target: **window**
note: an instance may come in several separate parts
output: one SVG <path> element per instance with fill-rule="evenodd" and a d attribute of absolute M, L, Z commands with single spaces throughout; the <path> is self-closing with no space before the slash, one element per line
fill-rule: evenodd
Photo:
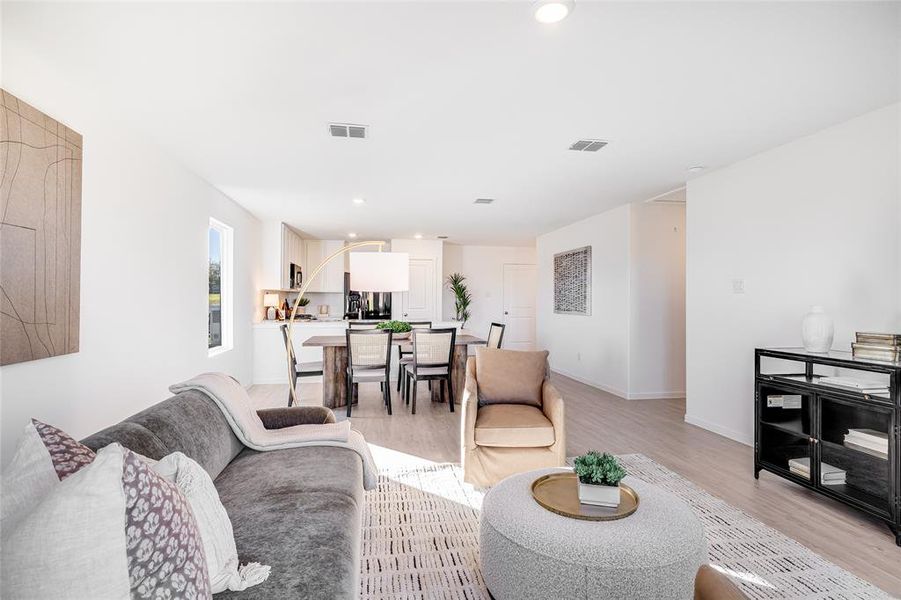
<path fill-rule="evenodd" d="M 233 232 L 232 228 L 214 219 L 210 219 L 208 234 L 209 257 L 208 262 L 208 349 L 211 356 L 232 349 L 233 314 L 232 261 Z"/>

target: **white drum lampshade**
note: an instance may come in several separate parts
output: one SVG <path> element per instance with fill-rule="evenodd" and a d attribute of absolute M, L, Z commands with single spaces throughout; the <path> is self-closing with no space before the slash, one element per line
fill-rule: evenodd
<path fill-rule="evenodd" d="M 357 291 L 378 292 L 400 292 L 409 290 L 409 257 L 408 253 L 386 252 L 351 252 L 349 256 L 350 280 L 350 288 Z"/>

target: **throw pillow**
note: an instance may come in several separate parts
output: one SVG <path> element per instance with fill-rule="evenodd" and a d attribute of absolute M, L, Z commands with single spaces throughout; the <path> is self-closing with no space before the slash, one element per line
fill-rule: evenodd
<path fill-rule="evenodd" d="M 3 494 L 0 503 L 0 529 L 4 536 L 15 528 L 16 524 L 62 481 L 94 460 L 95 453 L 60 430 L 37 420 L 32 419 L 23 432 L 11 462 L 3 472 L 2 481 Z"/>
<path fill-rule="evenodd" d="M 157 474 L 135 454 L 115 443 L 98 451 L 94 461 L 61 481 L 37 507 L 24 517 L 7 539 L 4 548 L 2 596 L 13 598 L 61 598 L 68 597 L 132 599 L 163 598 L 210 599 L 211 594 L 203 548 L 195 519 L 187 502 L 176 486 Z"/>
<path fill-rule="evenodd" d="M 525 404 L 542 407 L 542 385 L 547 376 L 548 351 L 520 351 L 478 347 L 476 351 L 476 371 L 478 395 L 480 405 L 491 404 Z"/>
<path fill-rule="evenodd" d="M 232 525 L 211 478 L 205 469 L 180 451 L 164 457 L 153 465 L 154 471 L 175 483 L 190 505 L 198 526 L 207 563 L 212 593 L 217 593 L 227 590 L 240 591 L 263 582 L 269 577 L 270 567 L 255 563 L 239 566 Z"/>

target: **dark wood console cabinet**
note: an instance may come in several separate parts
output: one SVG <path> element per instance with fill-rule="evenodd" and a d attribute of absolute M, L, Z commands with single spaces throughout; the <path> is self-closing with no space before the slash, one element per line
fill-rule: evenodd
<path fill-rule="evenodd" d="M 897 544 L 901 547 L 901 464 L 898 454 L 901 443 L 901 363 L 889 363 L 853 358 L 849 352 L 810 353 L 796 348 L 771 348 L 755 350 L 755 479 L 765 470 L 881 519 L 892 529 Z M 888 434 L 888 452 L 886 456 L 849 447 L 843 441 L 850 429 L 866 429 Z M 887 392 L 869 394 L 842 387 L 829 386 L 819 382 L 825 376 L 835 374 L 837 368 L 840 374 L 888 382 Z M 768 406 L 767 397 L 791 394 L 794 401 L 788 408 Z M 845 482 L 824 481 L 824 470 L 844 471 Z M 789 462 L 799 460 L 809 465 L 809 476 L 791 470 Z M 762 361 L 768 366 L 762 371 Z M 797 408 L 797 396 L 802 397 Z"/>

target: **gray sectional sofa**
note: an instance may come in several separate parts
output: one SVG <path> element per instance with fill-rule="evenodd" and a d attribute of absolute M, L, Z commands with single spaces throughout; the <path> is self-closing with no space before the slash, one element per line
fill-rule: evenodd
<path fill-rule="evenodd" d="M 179 450 L 201 464 L 211 476 L 232 522 L 239 558 L 242 563 L 254 561 L 273 567 L 268 581 L 243 591 L 217 594 L 221 599 L 338 599 L 359 597 L 360 539 L 363 498 L 361 457 L 353 451 L 335 447 L 313 447 L 257 452 L 242 446 L 215 404 L 201 392 L 187 391 L 153 406 L 83 440 L 84 444 L 95 450 L 114 442 L 155 460 Z M 266 427 L 271 429 L 306 423 L 334 422 L 332 411 L 318 407 L 264 409 L 258 412 Z"/>

